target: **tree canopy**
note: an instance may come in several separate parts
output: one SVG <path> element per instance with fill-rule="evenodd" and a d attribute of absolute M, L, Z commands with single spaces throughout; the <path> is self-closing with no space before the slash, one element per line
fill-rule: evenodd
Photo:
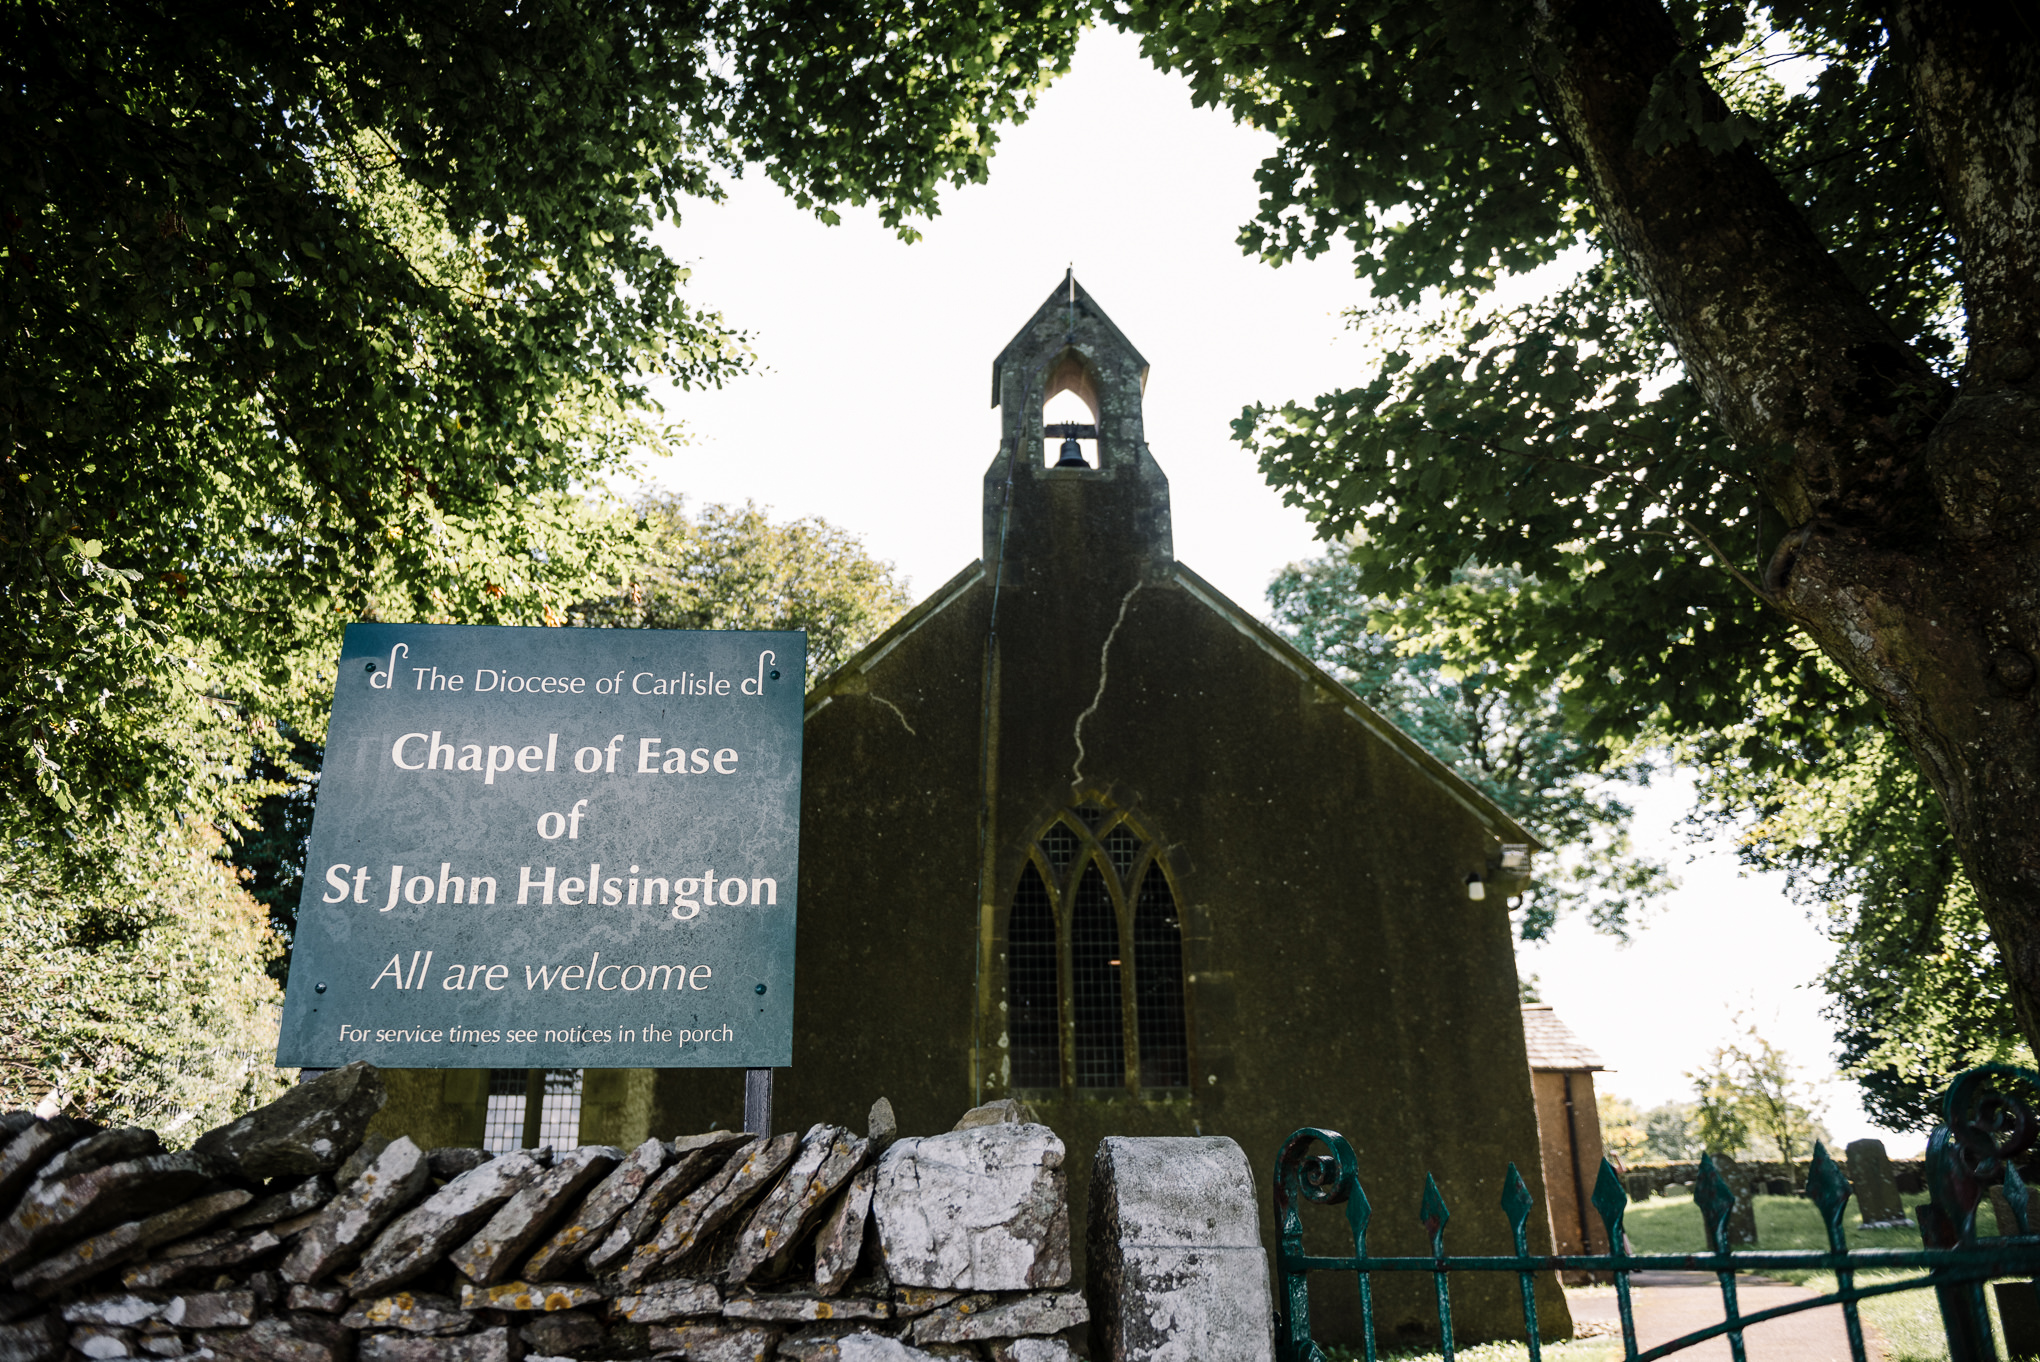
<path fill-rule="evenodd" d="M 865 3 L 360 3 L 215 7 L 28 0 L 0 12 L 0 956 L 8 990 L 0 1075 L 10 1106 L 45 1078 L 102 1119 L 161 1119 L 148 1094 L 207 1124 L 258 1097 L 280 964 L 341 631 L 354 619 L 552 625 L 629 575 L 643 530 L 627 509 L 590 497 L 631 451 L 664 448 L 674 433 L 647 391 L 655 376 L 688 388 L 728 381 L 752 362 L 743 334 L 695 296 L 654 229 L 751 169 L 824 218 L 861 203 L 909 237 L 942 186 L 981 179 L 1001 125 L 1024 116 L 1041 85 L 1067 65 L 1082 14 L 959 3 L 915 10 Z M 249 877 L 239 884 L 206 827 L 232 828 Z M 869 579 L 863 605 L 882 610 L 886 583 Z M 844 549 L 819 530 L 818 562 Z"/>
<path fill-rule="evenodd" d="M 1788 0 L 1742 7 L 1683 0 L 1369 0 L 1356 6 L 1247 0 L 1127 0 L 1112 12 L 1160 66 L 1187 73 L 1198 96 L 1278 136 L 1243 244 L 1273 261 L 1343 248 L 1379 301 L 1355 320 L 1381 338 L 1381 363 L 1353 388 L 1246 413 L 1236 427 L 1268 478 L 1329 537 L 1351 538 L 1357 590 L 1388 600 L 1446 586 L 1469 563 L 1521 574 L 1519 589 L 1468 596 L 1432 624 L 1501 664 L 1520 694 L 1559 694 L 1588 738 L 1616 744 L 1652 731 L 1695 744 L 1726 769 L 1792 780 L 1885 741 L 1906 752 L 1937 799 L 2027 1039 L 2040 1035 L 2040 627 L 2039 492 L 2040 163 L 2020 150 L 2040 135 L 2040 32 L 2015 8 L 1898 1 L 1877 11 Z M 1530 303 L 1497 303 L 1497 285 L 1540 268 L 1558 284 Z"/>
<path fill-rule="evenodd" d="M 614 593 L 584 601 L 570 612 L 571 623 L 600 627 L 805 630 L 808 637 L 808 676 L 819 680 L 885 628 L 912 603 L 903 583 L 895 579 L 891 563 L 873 558 L 857 535 L 820 517 L 775 523 L 753 502 L 740 507 L 709 503 L 690 518 L 681 495 L 651 492 L 634 507 L 645 530 L 633 563 Z"/>
<path fill-rule="evenodd" d="M 1422 639 L 1399 640 L 1376 628 L 1376 620 L 1425 612 L 1422 604 L 1406 600 L 1395 606 L 1367 597 L 1357 586 L 1359 571 L 1344 552 L 1285 567 L 1267 589 L 1274 622 L 1298 647 L 1529 829 L 1554 853 L 1516 905 L 1518 931 L 1524 940 L 1546 939 L 1563 913 L 1584 912 L 1597 929 L 1625 938 L 1651 900 L 1673 885 L 1664 865 L 1634 853 L 1627 830 L 1632 810 L 1618 795 L 1620 783 L 1647 784 L 1651 769 L 1646 761 L 1609 762 L 1601 749 L 1572 732 L 1563 706 L 1548 694 L 1524 700 L 1496 679 L 1500 667 L 1479 659 L 1452 662 Z M 1512 588 L 1508 575 L 1468 568 L 1439 595 Z"/>
<path fill-rule="evenodd" d="M 1755 1027 L 1738 1018 L 1736 1037 L 1716 1047 L 1705 1063 L 1687 1076 L 1693 1081 L 1696 1100 L 1692 1109 L 1692 1138 L 1702 1149 L 1740 1155 L 1748 1151 L 1792 1165 L 1811 1154 L 1814 1141 L 1831 1139 L 1819 1122 L 1812 1088 L 1798 1076 L 1797 1067 L 1785 1052 L 1762 1036 Z"/>
<path fill-rule="evenodd" d="M 263 910 L 218 856 L 218 834 L 202 824 L 135 832 L 116 852 L 117 874 L 61 885 L 46 876 L 17 873 L 0 882 L 0 1104 L 16 1110 L 46 1101 L 109 1126 L 147 1124 L 184 1141 L 275 1098 L 287 1082 L 273 1066 L 282 990 L 268 971 L 283 950 Z"/>
<path fill-rule="evenodd" d="M 1696 1104 L 1687 1102 L 1667 1102 L 1644 1111 L 1620 1095 L 1596 1090 L 1596 1103 L 1604 1150 L 1621 1165 L 1642 1162 L 1684 1162 L 1697 1160 L 1703 1152 L 1695 1127 Z"/>
<path fill-rule="evenodd" d="M 1697 760 L 1702 806 L 1693 821 L 1705 829 L 1732 834 L 1745 864 L 1784 874 L 1793 899 L 1822 918 L 1839 951 L 1819 981 L 1829 998 L 1823 1012 L 1834 1024 L 1842 1070 L 1856 1079 L 1864 1108 L 1884 1129 L 1924 1129 L 1941 1120 L 1939 1096 L 1953 1076 L 1979 1063 L 2032 1063 L 2012 1007 L 2010 986 L 1937 800 L 1916 766 L 1884 731 L 1874 731 L 1812 766 Z M 1764 737 L 1761 724 L 1734 737 Z"/>
<path fill-rule="evenodd" d="M 652 374 L 690 386 L 724 382 L 750 361 L 740 333 L 682 289 L 689 273 L 653 241 L 654 226 L 753 167 L 822 215 L 864 202 L 909 236 L 942 184 L 981 179 L 1000 124 L 1022 116 L 1048 75 L 1065 68 L 1082 15 L 963 4 L 911 11 L 867 4 L 343 4 L 311 6 L 11 5 L 0 25 L 0 571 L 0 830 L 15 851 L 59 861 L 110 855 L 94 830 L 228 799 L 254 745 L 322 734 L 330 657 L 350 619 L 554 623 L 618 568 L 624 539 L 578 493 L 667 431 L 644 386 Z"/>

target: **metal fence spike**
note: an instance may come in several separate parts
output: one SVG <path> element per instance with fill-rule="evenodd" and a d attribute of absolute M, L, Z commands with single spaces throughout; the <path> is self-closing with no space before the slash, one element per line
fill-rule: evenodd
<path fill-rule="evenodd" d="M 1702 1156 L 1693 1198 L 1702 1212 L 1703 1224 L 1710 1250 L 1717 1253 L 1728 1251 L 1727 1223 L 1735 1208 L 1736 1200 L 1735 1193 L 1715 1165 L 1710 1152 Z"/>
<path fill-rule="evenodd" d="M 2026 1233 L 1978 1242 L 1972 1220 L 1982 1188 L 2001 1177 L 2020 1231 L 2031 1231 L 2027 1182 L 2014 1164 L 2040 1133 L 2040 1111 L 2001 1086 L 2010 1080 L 2040 1090 L 2040 1072 L 1989 1065 L 1957 1077 L 1946 1105 L 1951 1119 L 1931 1135 L 1927 1164 L 1932 1201 L 1917 1208 L 1924 1242 L 1920 1248 L 1849 1248 L 1843 1218 L 1854 1189 L 1824 1144 L 1814 1146 L 1806 1191 L 1827 1224 L 1829 1248 L 1768 1250 L 1752 1245 L 1732 1253 L 1725 1238 L 1739 1198 L 1710 1154 L 1702 1158 L 1694 1191 L 1710 1246 L 1707 1253 L 1630 1253 L 1621 1236 L 1630 1197 L 1611 1161 L 1603 1159 L 1591 1201 L 1610 1232 L 1608 1252 L 1564 1255 L 1529 1252 L 1527 1228 L 1536 1203 L 1518 1167 L 1508 1165 L 1500 1202 L 1516 1238 L 1514 1255 L 1445 1255 L 1442 1234 L 1451 1215 L 1434 1176 L 1426 1176 L 1419 1216 L 1431 1238 L 1429 1255 L 1371 1255 L 1364 1240 L 1371 1209 L 1359 1185 L 1352 1146 L 1335 1132 L 1305 1127 L 1286 1140 L 1277 1159 L 1274 1198 L 1280 1239 L 1274 1259 L 1279 1362 L 1327 1362 L 1311 1335 L 1309 1272 L 1351 1272 L 1360 1296 L 1361 1349 L 1354 1362 L 1378 1362 L 1373 1280 L 1382 1274 L 1431 1274 L 1435 1289 L 1441 1362 L 1452 1362 L 1457 1348 L 1451 1308 L 1451 1274 L 1513 1273 L 1517 1278 L 1526 1338 L 1539 1337 L 1536 1278 L 1553 1270 L 1614 1273 L 1626 1362 L 1662 1362 L 1699 1343 L 1725 1339 L 1733 1362 L 1745 1362 L 1745 1330 L 1805 1310 L 1840 1307 L 1852 1362 L 1868 1362 L 1858 1302 L 1925 1288 L 1936 1292 L 1950 1362 L 1996 1362 L 1984 1284 L 2008 1277 L 2040 1277 L 2040 1239 Z M 1646 1349 L 1638 1348 L 1629 1298 L 1629 1276 L 1637 1271 L 1672 1271 L 1713 1273 L 1721 1293 L 1721 1320 Z M 1835 1290 L 1744 1314 L 1737 1292 L 1738 1272 L 1776 1270 L 1834 1272 Z M 1301 1208 L 1341 1203 L 1355 1232 L 1353 1257 L 1337 1258 L 1305 1253 Z M 1530 1342 L 1529 1361 L 1540 1362 L 1539 1344 Z"/>
<path fill-rule="evenodd" d="M 1809 1197 L 1820 1211 L 1831 1248 L 1838 1253 L 1846 1249 L 1846 1242 L 1843 1214 L 1853 1191 L 1852 1186 L 1823 1143 L 1817 1141 L 1807 1179 L 1806 1190 Z"/>
<path fill-rule="evenodd" d="M 1847 1242 L 1844 1215 L 1853 1188 L 1822 1142 L 1816 1141 L 1806 1187 L 1807 1193 L 1821 1213 L 1831 1251 L 1837 1254 L 1847 1254 Z M 1852 1362 L 1867 1362 L 1866 1346 L 1857 1303 L 1852 1297 L 1842 1301 L 1845 1330 Z M 1852 1291 L 1855 1284 L 1854 1270 L 1846 1266 L 1837 1269 L 1837 1285 L 1841 1294 Z"/>
<path fill-rule="evenodd" d="M 1427 1173 L 1425 1188 L 1420 1208 L 1420 1219 L 1432 1239 L 1434 1254 L 1442 1254 L 1442 1233 L 1451 1213 L 1444 1201 L 1433 1176 Z"/>
<path fill-rule="evenodd" d="M 1517 1258 L 1528 1258 L 1528 1217 L 1534 1205 L 1534 1201 L 1515 1164 L 1508 1164 L 1501 1202 L 1501 1206 L 1510 1223 Z M 1521 1304 L 1525 1325 L 1529 1362 L 1542 1362 L 1540 1330 L 1536 1305 L 1533 1272 L 1521 1270 L 1518 1275 Z"/>
<path fill-rule="evenodd" d="M 1534 1201 L 1515 1164 L 1511 1162 L 1508 1166 L 1501 1202 L 1501 1206 L 1510 1224 L 1518 1255 L 1527 1253 L 1527 1223 Z"/>
<path fill-rule="evenodd" d="M 1629 1196 L 1611 1162 L 1603 1157 L 1595 1187 L 1590 1199 L 1606 1228 L 1610 1253 L 1620 1253 L 1622 1241 L 1622 1223 Z"/>
<path fill-rule="evenodd" d="M 2020 1234 L 2025 1235 L 2032 1232 L 2029 1226 L 2030 1210 L 2028 1188 L 2016 1165 L 2007 1161 L 2003 1183 L 2003 1191 Z"/>
<path fill-rule="evenodd" d="M 1356 1176 L 1349 1179 L 1348 1194 L 1343 1206 L 1357 1254 L 1365 1255 L 1366 1236 L 1371 1218 L 1371 1204 Z"/>

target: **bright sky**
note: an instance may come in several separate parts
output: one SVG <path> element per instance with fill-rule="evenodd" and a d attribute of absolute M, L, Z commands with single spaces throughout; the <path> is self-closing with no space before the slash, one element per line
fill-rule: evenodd
<path fill-rule="evenodd" d="M 647 479 L 699 501 L 760 501 L 779 517 L 822 516 L 858 533 L 925 595 L 979 554 L 979 478 L 996 452 L 998 418 L 989 406 L 991 360 L 1073 265 L 1080 281 L 1153 365 L 1144 405 L 1149 446 L 1171 481 L 1177 555 L 1247 608 L 1264 613 L 1266 583 L 1283 564 L 1317 551 L 1301 514 L 1283 506 L 1230 436 L 1229 424 L 1248 403 L 1305 399 L 1365 380 L 1366 342 L 1340 316 L 1366 293 L 1333 256 L 1273 270 L 1241 255 L 1234 236 L 1254 210 L 1253 170 L 1273 141 L 1191 104 L 1186 83 L 1156 73 L 1122 35 L 1093 31 L 1030 122 L 1006 134 L 987 185 L 951 194 L 921 243 L 905 247 L 866 214 L 826 229 L 759 180 L 736 184 L 728 204 L 694 209 L 668 243 L 696 268 L 688 294 L 750 334 L 763 369 L 721 391 L 671 394 L 667 414 L 690 427 L 695 441 L 676 457 L 647 466 Z M 1690 795 L 1672 780 L 1640 799 L 1637 841 L 1678 863 L 1684 886 L 1627 948 L 1566 922 L 1552 944 L 1522 951 L 1522 971 L 1540 975 L 1544 998 L 1613 1069 L 1602 1086 L 1647 1105 L 1691 1095 L 1684 1075 L 1730 1034 L 1732 1013 L 1743 1009 L 1814 1078 L 1832 1075 L 1831 1034 L 1814 981 L 1833 949 L 1771 881 L 1738 877 L 1729 847 L 1689 847 L 1673 829 Z M 1841 1143 L 1873 1132 L 1845 1082 L 1823 1085 L 1826 1124 Z M 1885 1136 L 1893 1154 L 1914 1149 L 1918 1137 Z"/>

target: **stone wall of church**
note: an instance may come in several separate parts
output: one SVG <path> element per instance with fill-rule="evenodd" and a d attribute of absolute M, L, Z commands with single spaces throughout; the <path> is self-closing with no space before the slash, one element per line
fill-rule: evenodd
<path fill-rule="evenodd" d="M 1100 565 L 1062 577 L 1040 573 L 1003 587 L 996 654 L 985 665 L 992 587 L 982 579 L 861 674 L 834 688 L 807 725 L 795 1065 L 779 1075 L 781 1105 L 794 1125 L 853 1108 L 883 1088 L 912 1122 L 930 1127 L 980 1100 L 1021 1098 L 1070 1145 L 1074 1204 L 1084 1206 L 1091 1153 L 1105 1136 L 1231 1136 L 1265 1176 L 1282 1139 L 1303 1124 L 1337 1129 L 1353 1140 L 1376 1204 L 1411 1209 L 1377 1219 L 1381 1244 L 1422 1251 L 1414 1209 L 1429 1172 L 1458 1211 L 1450 1239 L 1458 1251 L 1507 1251 L 1508 1230 L 1496 1206 L 1511 1162 L 1543 1199 L 1541 1166 L 1505 901 L 1469 902 L 1466 875 L 1487 868 L 1499 842 L 1426 768 L 1355 721 L 1349 694 L 1319 682 L 1219 615 L 1187 573 L 1156 580 Z M 1170 1089 L 1140 1086 L 1078 1087 L 1067 1052 L 1059 1088 L 1017 1087 L 1007 1061 L 1007 922 L 1015 886 L 1043 827 L 1081 803 L 1135 821 L 1159 851 L 1180 914 L 1190 1082 Z M 1521 1332 L 1512 1284 L 1471 1282 L 1454 1316 L 1469 1338 Z M 1391 1337 L 1418 1342 L 1436 1330 L 1424 1286 L 1385 1282 L 1378 1296 Z M 676 1117 L 735 1107 L 730 1080 L 678 1073 L 660 1078 Z M 1317 1316 L 1329 1341 L 1358 1338 L 1351 1294 L 1328 1285 Z M 977 856 L 980 738 L 995 788 L 987 860 Z M 1562 1333 L 1566 1309 L 1554 1290 L 1539 1308 Z M 1333 1251 L 1336 1225 L 1315 1229 Z"/>

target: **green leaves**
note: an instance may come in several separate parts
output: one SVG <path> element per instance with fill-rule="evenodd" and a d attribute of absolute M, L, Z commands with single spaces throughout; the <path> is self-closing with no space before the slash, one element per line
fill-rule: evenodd
<path fill-rule="evenodd" d="M 612 594 L 580 603 L 572 613 L 572 623 L 601 627 L 806 630 L 808 637 L 810 680 L 825 675 L 888 626 L 912 601 L 887 562 L 871 558 L 858 537 L 822 519 L 803 519 L 774 525 L 758 507 L 709 504 L 690 519 L 680 495 L 653 494 L 638 503 L 640 553 Z"/>
<path fill-rule="evenodd" d="M 1621 274 L 1599 265 L 1547 300 L 1507 312 L 1467 310 L 1391 332 L 1387 359 L 1366 385 L 1277 410 L 1251 409 L 1234 428 L 1256 448 L 1265 474 L 1330 537 L 1351 537 L 1356 591 L 1387 601 L 1426 591 L 1427 625 L 1471 655 L 1494 659 L 1507 686 L 1556 697 L 1594 747 L 1629 742 L 1652 727 L 1677 733 L 1731 727 L 1744 719 L 1753 693 L 1785 693 L 1800 702 L 1782 717 L 1789 729 L 1855 706 L 1844 685 L 1818 667 L 1760 595 L 1762 568 L 1782 528 L 1754 484 L 1765 463 L 1723 438 L 1693 387 L 1679 380 L 1670 346 Z M 1516 573 L 1521 587 L 1499 596 L 1445 590 L 1470 562 Z"/>
<path fill-rule="evenodd" d="M 1498 281 L 1590 244 L 1597 216 L 1539 104 L 1527 58 L 1530 13 L 1512 0 L 1377 0 L 1360 8 L 1232 0 L 1135 0 L 1116 13 L 1158 64 L 1187 73 L 1199 97 L 1277 134 L 1281 147 L 1260 170 L 1261 210 L 1241 241 L 1271 259 L 1329 249 L 1342 234 L 1382 304 L 1352 318 L 1378 342 L 1380 359 L 1345 390 L 1245 412 L 1233 428 L 1288 503 L 1304 508 L 1324 538 L 1349 542 L 1358 592 L 1383 601 L 1442 589 L 1469 564 L 1521 574 L 1520 591 L 1457 611 L 1439 627 L 1494 660 L 1511 687 L 1558 696 L 1593 744 L 1731 729 L 1770 698 L 1778 742 L 1744 744 L 1743 757 L 1766 763 L 1842 741 L 1868 708 L 1766 601 L 1762 575 L 1786 528 L 1768 497 L 1784 451 L 1739 446 L 1727 437 L 1635 281 L 1603 255 L 1541 301 L 1502 310 L 1478 301 Z M 1757 10 L 1681 2 L 1669 8 L 1686 46 L 1656 83 L 1637 135 L 1658 144 L 1695 137 L 1717 150 L 1750 144 L 1786 186 L 1847 271 L 1911 342 L 1946 367 L 1960 355 L 1954 246 L 1877 21 L 1839 9 Z M 1777 54 L 1791 52 L 1811 81 L 1790 93 L 1771 73 Z"/>
<path fill-rule="evenodd" d="M 6 223 L 0 263 L 0 572 L 0 824 L 17 854 L 66 858 L 86 818 L 230 817 L 251 752 L 283 726 L 316 741 L 340 630 L 352 618 L 552 624 L 619 573 L 629 534 L 579 494 L 662 437 L 644 377 L 655 370 L 685 387 L 725 382 L 751 363 L 741 334 L 682 294 L 688 273 L 653 243 L 654 224 L 752 164 L 819 209 L 872 201 L 892 223 L 934 212 L 939 185 L 982 177 L 998 124 L 1023 114 L 1048 74 L 1065 66 L 1083 15 L 966 5 L 916 12 L 866 4 L 575 7 L 539 0 L 475 10 L 359 4 L 162 16 L 146 7 L 30 7 L 0 22 L 0 220 Z"/>
<path fill-rule="evenodd" d="M 213 855 L 215 838 L 203 826 L 144 832 L 132 824 L 120 829 L 96 828 L 86 835 L 99 873 L 88 887 L 58 875 L 54 864 L 13 864 L 0 879 L 0 1011 L 8 1020 L 0 1040 L 0 1102 L 13 1110 L 34 1105 L 49 1085 L 65 1110 L 111 1125 L 147 1124 L 178 1144 L 281 1095 L 287 1082 L 272 1065 L 279 991 L 265 970 L 277 951 L 263 914 Z"/>
<path fill-rule="evenodd" d="M 1741 858 L 1751 866 L 1784 873 L 1794 900 L 1823 919 L 1839 950 L 1819 981 L 1830 999 L 1823 1013 L 1834 1023 L 1844 1072 L 1857 1081 L 1866 1110 L 1889 1129 L 1924 1129 L 1938 1119 L 1938 1094 L 1956 1073 L 1986 1062 L 2026 1063 L 2026 1053 L 2000 958 L 1976 895 L 1961 866 L 1939 802 L 1916 767 L 1887 732 L 1873 727 L 1808 758 L 1789 753 L 1759 764 L 1738 755 L 1743 745 L 1762 741 L 1763 727 L 1749 726 L 1712 743 L 1689 743 L 1686 755 L 1699 772 L 1703 825 L 1735 829 Z"/>
<path fill-rule="evenodd" d="M 1693 1081 L 1696 1100 L 1694 1119 L 1698 1141 L 1706 1150 L 1739 1156 L 1753 1149 L 1762 1157 L 1774 1157 L 1790 1165 L 1800 1158 L 1810 1157 L 1814 1143 L 1823 1134 L 1812 1108 L 1813 1089 L 1797 1077 L 1796 1067 L 1785 1053 L 1738 1017 L 1736 1038 L 1717 1047 L 1708 1061 L 1687 1077 Z"/>
<path fill-rule="evenodd" d="M 1762 126 L 1754 117 L 1727 109 L 1703 73 L 1699 51 L 1684 49 L 1652 82 L 1645 110 L 1637 125 L 1636 145 L 1652 153 L 1692 138 L 1710 151 L 1724 152 L 1762 137 Z"/>
<path fill-rule="evenodd" d="M 1506 669 L 1493 663 L 1478 624 L 1462 633 L 1460 623 L 1504 611 L 1527 589 L 1510 573 L 1464 569 L 1447 585 L 1392 602 L 1369 596 L 1361 586 L 1369 543 L 1361 539 L 1347 556 L 1338 553 L 1283 569 L 1268 589 L 1274 622 L 1293 642 L 1386 717 L 1496 802 L 1552 848 L 1551 861 L 1521 898 L 1519 929 L 1524 939 L 1542 939 L 1565 913 L 1584 912 L 1596 928 L 1620 937 L 1637 925 L 1651 901 L 1673 885 L 1664 866 L 1633 851 L 1626 831 L 1631 810 L 1617 795 L 1619 783 L 1647 783 L 1650 766 L 1581 739 L 1561 695 L 1518 688 Z"/>

